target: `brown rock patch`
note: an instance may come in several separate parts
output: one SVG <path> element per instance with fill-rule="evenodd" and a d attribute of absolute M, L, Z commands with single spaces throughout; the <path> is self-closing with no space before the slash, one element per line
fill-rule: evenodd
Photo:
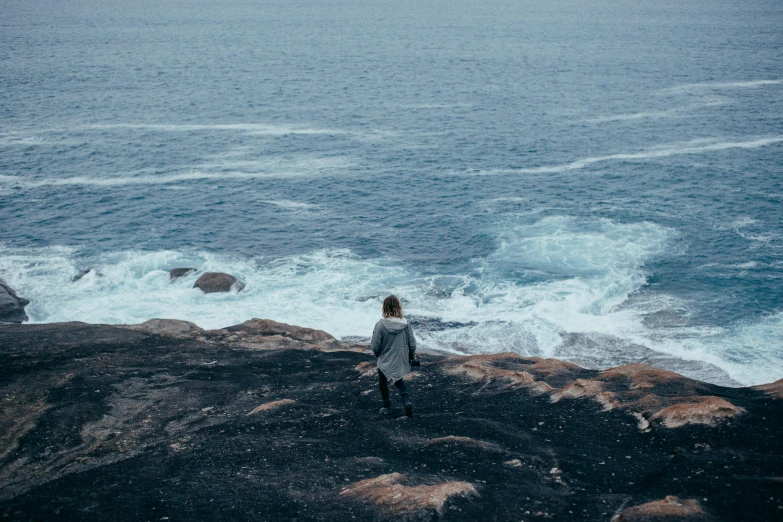
<path fill-rule="evenodd" d="M 252 415 L 260 412 L 264 412 L 276 409 L 285 406 L 289 405 L 294 403 L 296 401 L 289 399 L 283 399 L 279 400 L 266 403 L 262 404 L 258 406 L 248 413 L 247 415 Z"/>
<path fill-rule="evenodd" d="M 606 370 L 600 374 L 599 379 L 607 381 L 616 381 L 624 378 L 629 380 L 629 388 L 634 389 L 650 389 L 672 381 L 684 381 L 688 379 L 676 373 L 669 371 L 642 364 L 629 364 Z"/>
<path fill-rule="evenodd" d="M 703 515 L 703 511 L 698 501 L 691 499 L 680 500 L 677 496 L 667 496 L 662 500 L 658 500 L 627 508 L 611 520 L 614 522 L 628 522 L 657 520 L 661 519 L 665 520 L 677 518 L 686 518 L 699 517 Z"/>
<path fill-rule="evenodd" d="M 259 336 L 272 336 L 277 335 L 300 341 L 314 342 L 331 341 L 335 341 L 334 337 L 324 331 L 290 325 L 267 319 L 262 319 L 254 318 L 241 324 L 224 329 L 230 332 L 243 332 L 247 334 Z"/>
<path fill-rule="evenodd" d="M 745 411 L 744 410 L 719 397 L 703 397 L 698 402 L 677 404 L 664 408 L 653 415 L 651 420 L 659 422 L 670 429 L 690 424 L 699 424 L 714 425 L 720 421 L 737 415 Z"/>
<path fill-rule="evenodd" d="M 483 441 L 462 436 L 449 435 L 449 436 L 434 438 L 429 439 L 423 442 L 423 446 L 428 446 L 444 444 L 447 445 L 449 444 L 464 445 L 476 447 L 490 451 L 503 452 L 502 448 L 496 444 Z"/>
<path fill-rule="evenodd" d="M 400 483 L 406 478 L 401 473 L 392 473 L 357 482 L 342 491 L 339 495 L 346 495 L 372 503 L 380 510 L 390 514 L 399 514 L 406 515 L 431 510 L 441 515 L 444 507 L 449 499 L 456 497 L 470 497 L 478 494 L 474 486 L 468 482 L 455 481 L 429 485 L 406 486 Z"/>
<path fill-rule="evenodd" d="M 769 384 L 755 386 L 751 387 L 756 390 L 762 391 L 774 397 L 778 398 L 783 399 L 783 379 L 779 380 Z"/>
<path fill-rule="evenodd" d="M 557 402 L 562 399 L 569 399 L 587 397 L 599 402 L 603 407 L 606 412 L 618 406 L 615 396 L 612 392 L 604 391 L 604 384 L 595 380 L 576 379 L 574 382 L 553 393 L 551 397 L 552 402 Z"/>
<path fill-rule="evenodd" d="M 140 324 L 130 326 L 129 328 L 136 330 L 160 335 L 179 336 L 200 335 L 205 331 L 193 323 L 188 321 L 171 319 L 157 319 L 152 319 Z"/>

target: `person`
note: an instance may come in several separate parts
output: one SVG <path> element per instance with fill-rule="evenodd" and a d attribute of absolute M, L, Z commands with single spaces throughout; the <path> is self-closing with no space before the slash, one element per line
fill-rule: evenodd
<path fill-rule="evenodd" d="M 392 411 L 389 395 L 388 383 L 391 382 L 397 389 L 401 397 L 404 407 L 405 415 L 412 416 L 413 407 L 407 388 L 402 378 L 411 371 L 411 362 L 415 359 L 416 351 L 416 341 L 411 325 L 403 315 L 402 304 L 396 296 L 390 295 L 383 301 L 382 312 L 383 318 L 376 323 L 371 340 L 371 348 L 377 359 L 377 366 L 379 378 L 379 386 L 383 402 L 383 406 L 379 413 L 383 415 L 389 415 Z"/>

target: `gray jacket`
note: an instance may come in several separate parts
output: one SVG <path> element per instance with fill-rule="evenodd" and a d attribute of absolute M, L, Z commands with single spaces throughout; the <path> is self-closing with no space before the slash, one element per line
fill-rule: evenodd
<path fill-rule="evenodd" d="M 378 359 L 376 365 L 392 384 L 401 379 L 410 372 L 410 361 L 415 357 L 416 349 L 416 342 L 411 325 L 407 321 L 394 318 L 384 318 L 376 323 L 371 340 L 371 349 Z"/>

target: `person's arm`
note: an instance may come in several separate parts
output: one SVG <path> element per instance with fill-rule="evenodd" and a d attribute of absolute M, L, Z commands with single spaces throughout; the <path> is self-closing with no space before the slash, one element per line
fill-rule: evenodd
<path fill-rule="evenodd" d="M 415 359 L 417 346 L 416 340 L 413 331 L 412 326 L 408 322 L 407 330 L 408 336 L 407 334 L 409 353 L 409 360 Z"/>
<path fill-rule="evenodd" d="M 381 324 L 380 321 L 375 325 L 371 341 L 370 346 L 374 355 L 377 357 L 379 357 L 381 349 L 381 333 L 380 328 Z"/>

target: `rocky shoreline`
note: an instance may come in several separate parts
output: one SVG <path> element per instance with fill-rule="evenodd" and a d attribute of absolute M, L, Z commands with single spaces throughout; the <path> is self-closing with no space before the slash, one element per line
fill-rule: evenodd
<path fill-rule="evenodd" d="M 0 330 L 2 408 L 0 418 L 0 517 L 9 520 L 71 519 L 86 520 L 546 520 L 770 520 L 783 518 L 783 381 L 755 389 L 718 387 L 645 365 L 629 365 L 598 372 L 552 359 L 527 358 L 508 353 L 488 356 L 450 357 L 428 354 L 409 380 L 416 407 L 413 418 L 404 417 L 398 404 L 393 418 L 381 417 L 373 359 L 366 346 L 338 341 L 325 332 L 257 319 L 229 328 L 207 331 L 185 321 L 155 320 L 131 327 L 71 323 L 3 326 Z"/>

